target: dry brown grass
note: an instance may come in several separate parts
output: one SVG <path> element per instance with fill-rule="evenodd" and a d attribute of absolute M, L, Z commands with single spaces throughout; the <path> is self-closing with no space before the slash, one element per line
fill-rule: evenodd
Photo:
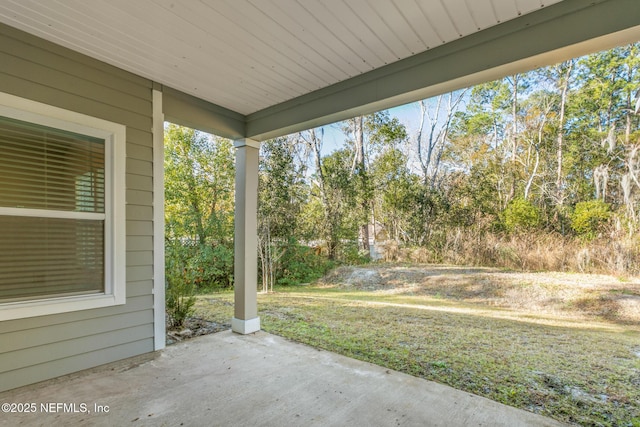
<path fill-rule="evenodd" d="M 621 279 L 606 275 L 575 273 L 533 273 L 511 272 L 491 268 L 432 265 L 406 266 L 383 264 L 373 264 L 359 267 L 340 267 L 323 278 L 321 284 L 345 289 L 371 291 L 387 294 L 428 297 L 519 310 L 575 319 L 611 321 L 631 325 L 640 325 L 640 279 Z"/>
<path fill-rule="evenodd" d="M 490 266 L 525 271 L 570 271 L 574 272 L 610 274 L 621 276 L 640 274 L 640 241 L 636 238 L 627 238 L 606 236 L 592 241 L 586 241 L 554 233 L 536 233 L 505 235 L 496 233 L 485 233 L 463 232 L 459 230 L 451 230 L 444 235 L 442 244 L 432 247 L 399 247 L 392 243 L 387 245 L 390 250 L 385 255 L 386 262 L 434 263 L 449 263 L 459 265 L 475 265 Z"/>

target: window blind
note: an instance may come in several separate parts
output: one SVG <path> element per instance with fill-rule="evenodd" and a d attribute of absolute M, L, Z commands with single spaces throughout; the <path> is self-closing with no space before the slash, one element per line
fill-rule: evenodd
<path fill-rule="evenodd" d="M 98 138 L 0 116 L 0 301 L 21 301 L 48 297 L 104 292 L 105 150 L 104 140 Z"/>

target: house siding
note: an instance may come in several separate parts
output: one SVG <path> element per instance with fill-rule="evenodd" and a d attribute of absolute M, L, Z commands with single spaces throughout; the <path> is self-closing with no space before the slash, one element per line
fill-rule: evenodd
<path fill-rule="evenodd" d="M 4 25 L 0 24 L 0 91 L 32 100 L 125 125 L 127 134 L 126 149 L 126 255 L 127 299 L 125 305 L 0 322 L 0 392 L 154 350 L 153 275 L 153 151 L 152 124 L 152 82 L 145 79 Z"/>

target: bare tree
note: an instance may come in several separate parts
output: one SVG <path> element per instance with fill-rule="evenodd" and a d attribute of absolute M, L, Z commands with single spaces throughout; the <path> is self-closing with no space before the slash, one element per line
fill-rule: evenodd
<path fill-rule="evenodd" d="M 565 115 L 568 95 L 569 83 L 575 60 L 571 60 L 562 64 L 558 67 L 560 71 L 560 78 L 559 82 L 561 98 L 560 103 L 560 107 L 558 123 L 557 148 L 556 156 L 557 160 L 556 177 L 556 204 L 561 206 L 564 202 L 564 184 L 563 165 L 565 126 Z"/>
<path fill-rule="evenodd" d="M 516 74 L 510 77 L 506 77 L 505 79 L 512 87 L 511 113 L 512 119 L 510 136 L 511 154 L 511 164 L 515 166 L 517 160 L 518 144 L 518 100 L 519 90 L 520 74 Z M 514 199 L 517 183 L 516 169 L 514 166 L 511 170 L 511 180 L 508 198 L 510 200 Z"/>
<path fill-rule="evenodd" d="M 367 172 L 365 151 L 364 116 L 358 116 L 348 122 L 354 137 L 353 146 L 354 153 L 351 170 L 351 174 L 361 180 L 362 187 L 365 188 L 367 184 Z M 369 214 L 372 208 L 370 200 L 366 197 L 362 197 L 361 206 L 362 212 L 366 214 L 367 219 L 360 226 L 359 234 L 362 240 L 362 249 L 366 251 L 370 251 L 369 240 Z"/>
<path fill-rule="evenodd" d="M 309 149 L 313 156 L 315 167 L 316 178 L 314 182 L 318 189 L 323 210 L 323 224 L 321 232 L 324 238 L 329 259 L 335 259 L 337 254 L 337 243 L 333 237 L 338 226 L 339 206 L 329 197 L 327 181 L 324 171 L 322 153 L 324 132 L 321 128 L 317 130 L 313 129 L 298 133 L 298 137 Z"/>
<path fill-rule="evenodd" d="M 534 182 L 535 178 L 539 176 L 538 171 L 540 164 L 540 152 L 544 143 L 545 133 L 545 129 L 549 122 L 554 105 L 553 99 L 549 95 L 544 95 L 540 97 L 530 98 L 531 103 L 530 108 L 531 114 L 527 114 L 527 119 L 524 123 L 525 129 L 521 136 L 522 141 L 526 142 L 526 148 L 523 153 L 516 156 L 516 162 L 522 165 L 524 174 L 527 177 L 523 195 L 525 200 L 529 199 L 531 188 Z"/>
<path fill-rule="evenodd" d="M 436 180 L 438 173 L 452 120 L 467 92 L 467 89 L 457 92 L 453 92 L 443 95 L 437 96 L 435 108 L 430 109 L 426 99 L 420 102 L 421 114 L 420 122 L 416 138 L 417 146 L 417 153 L 423 177 L 423 182 L 426 187 L 434 188 L 436 184 Z"/>

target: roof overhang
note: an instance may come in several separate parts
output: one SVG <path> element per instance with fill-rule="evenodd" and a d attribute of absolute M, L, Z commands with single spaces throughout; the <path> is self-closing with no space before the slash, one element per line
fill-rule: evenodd
<path fill-rule="evenodd" d="M 597 2 L 580 0 L 566 0 L 551 6 L 361 75 L 246 116 L 246 136 L 260 140 L 295 132 L 427 98 L 509 75 L 556 63 L 587 54 L 640 40 L 640 2 L 636 0 L 609 0 Z"/>
<path fill-rule="evenodd" d="M 640 40 L 640 2 L 636 0 L 438 0 L 391 0 L 382 3 L 363 0 L 337 0 L 332 4 L 306 0 L 272 2 L 247 0 L 222 0 L 178 3 L 168 0 L 111 1 L 99 0 L 91 3 L 62 0 L 55 5 L 35 0 L 24 0 L 19 3 L 0 3 L 0 21 L 147 78 L 162 90 L 165 119 L 234 139 L 246 137 L 263 140 L 377 111 L 619 45 Z M 358 27 L 338 18 L 333 8 L 362 12 Z M 421 11 L 418 18 L 409 16 L 408 10 Z M 251 23 L 263 24 L 263 28 L 252 28 Z M 385 20 L 384 11 L 395 16 Z M 439 16 L 444 22 L 433 22 Z M 246 20 L 247 28 L 239 27 Z"/>

